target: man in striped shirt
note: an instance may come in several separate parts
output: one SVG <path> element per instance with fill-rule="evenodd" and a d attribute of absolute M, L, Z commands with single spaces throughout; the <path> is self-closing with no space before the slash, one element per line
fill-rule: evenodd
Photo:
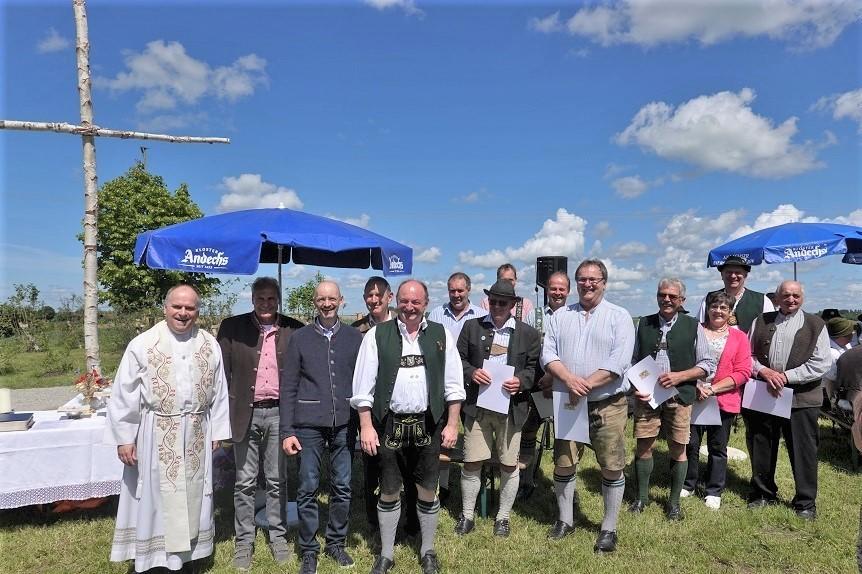
<path fill-rule="evenodd" d="M 626 463 L 625 440 L 624 434 L 628 409 L 625 394 L 628 384 L 622 375 L 630 362 L 635 340 L 634 323 L 626 310 L 604 299 L 608 276 L 606 265 L 598 259 L 587 259 L 580 263 L 575 273 L 579 302 L 569 306 L 569 312 L 554 314 L 547 324 L 541 362 L 555 379 L 555 385 L 568 391 L 572 403 L 588 399 L 590 441 L 602 473 L 602 494 L 604 502 L 604 516 L 594 551 L 600 552 L 614 552 L 617 542 L 616 526 L 625 486 L 623 471 Z M 576 470 L 579 457 L 578 444 L 573 441 L 556 440 L 554 450 L 555 463 L 554 486 L 560 516 L 549 533 L 549 538 L 556 541 L 574 531 L 573 518 Z"/>

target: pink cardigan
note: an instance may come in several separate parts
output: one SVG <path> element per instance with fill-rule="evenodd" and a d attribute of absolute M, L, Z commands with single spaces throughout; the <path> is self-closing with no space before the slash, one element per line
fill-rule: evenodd
<path fill-rule="evenodd" d="M 720 394 L 716 395 L 720 410 L 729 413 L 739 413 L 741 409 L 742 385 L 747 382 L 750 376 L 752 365 L 751 352 L 749 340 L 745 333 L 735 328 L 731 328 L 725 347 L 719 359 L 713 382 L 715 384 L 730 376 L 736 384 L 735 388 Z"/>

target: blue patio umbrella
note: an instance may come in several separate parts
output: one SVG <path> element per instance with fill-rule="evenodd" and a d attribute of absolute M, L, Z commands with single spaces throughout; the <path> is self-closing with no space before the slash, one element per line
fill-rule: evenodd
<path fill-rule="evenodd" d="M 719 246 L 709 252 L 707 266 L 720 266 L 730 255 L 741 257 L 751 265 L 793 262 L 794 266 L 794 280 L 796 276 L 796 263 L 838 254 L 851 254 L 850 259 L 859 258 L 862 262 L 862 227 L 841 224 L 792 222 L 759 230 Z M 845 262 L 851 262 L 846 256 Z"/>
<path fill-rule="evenodd" d="M 237 211 L 205 217 L 138 234 L 135 247 L 134 262 L 153 268 L 195 272 L 233 274 L 255 274 L 260 263 L 279 263 L 279 283 L 282 263 L 291 262 L 315 266 L 345 268 L 375 268 L 387 276 L 410 275 L 412 271 L 412 248 L 365 229 L 333 219 L 284 208 L 269 208 Z"/>

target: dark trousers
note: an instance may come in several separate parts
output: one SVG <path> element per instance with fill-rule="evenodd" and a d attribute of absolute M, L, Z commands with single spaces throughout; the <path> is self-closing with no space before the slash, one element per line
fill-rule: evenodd
<path fill-rule="evenodd" d="M 330 478 L 329 519 L 326 530 L 325 537 L 327 546 L 344 546 L 346 542 L 351 496 L 352 445 L 348 444 L 348 426 L 344 425 L 339 427 L 297 427 L 296 435 L 303 449 L 299 452 L 299 477 L 297 504 L 299 522 L 298 533 L 298 543 L 301 553 L 311 552 L 318 553 L 321 545 L 315 538 L 319 528 L 318 495 L 322 457 L 328 447 L 329 454 Z"/>
<path fill-rule="evenodd" d="M 747 411 L 749 448 L 752 470 L 750 501 L 760 499 L 773 500 L 777 498 L 778 489 L 774 479 L 780 440 L 783 436 L 787 448 L 796 490 L 792 503 L 795 511 L 816 508 L 819 434 L 818 418 L 820 409 L 816 407 L 792 409 L 790 420 L 754 411 Z"/>
<path fill-rule="evenodd" d="M 363 452 L 362 456 L 364 475 L 364 491 L 366 516 L 368 523 L 374 526 L 378 525 L 377 507 L 378 497 L 377 490 L 380 483 L 380 459 L 379 455 L 373 457 Z M 416 506 L 418 496 L 415 484 L 412 479 L 412 475 L 407 468 L 401 468 L 405 494 L 405 501 L 403 506 L 406 516 L 405 531 L 412 534 L 418 532 L 420 528 Z"/>
<path fill-rule="evenodd" d="M 731 428 L 736 415 L 732 413 L 726 413 L 721 411 L 721 425 L 710 426 L 700 425 L 691 425 L 690 439 L 686 449 L 688 468 L 684 486 L 685 490 L 694 491 L 700 476 L 700 463 L 699 452 L 704 433 L 706 434 L 708 454 L 705 483 L 705 495 L 720 497 L 726 485 L 727 465 L 727 449 Z"/>

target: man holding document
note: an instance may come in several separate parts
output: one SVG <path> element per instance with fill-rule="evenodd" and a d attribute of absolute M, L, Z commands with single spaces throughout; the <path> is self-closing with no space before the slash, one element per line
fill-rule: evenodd
<path fill-rule="evenodd" d="M 542 364 L 556 378 L 555 385 L 564 388 L 570 402 L 565 407 L 587 400 L 589 440 L 601 470 L 604 513 L 600 533 L 594 548 L 595 552 L 613 552 L 617 543 L 616 525 L 625 487 L 624 469 L 626 462 L 624 435 L 628 408 L 625 394 L 628 384 L 622 376 L 630 361 L 634 345 L 634 326 L 630 314 L 623 308 L 603 299 L 608 277 L 607 268 L 601 260 L 589 259 L 580 263 L 575 274 L 579 301 L 565 313 L 555 313 L 547 324 L 542 354 Z M 554 486 L 560 515 L 548 535 L 553 540 L 561 539 L 573 531 L 573 506 L 575 494 L 575 474 L 579 457 L 577 441 L 556 439 L 554 447 Z"/>
<path fill-rule="evenodd" d="M 481 484 L 481 469 L 484 461 L 489 460 L 495 448 L 499 458 L 501 471 L 500 503 L 494 526 L 494 536 L 506 537 L 510 534 L 509 515 L 518 490 L 519 480 L 518 460 L 521 429 L 528 416 L 529 404 L 529 391 L 533 386 L 541 345 L 539 333 L 533 328 L 512 316 L 511 312 L 519 298 L 510 282 L 500 279 L 486 292 L 490 311 L 483 318 L 469 320 L 464 326 L 458 340 L 458 350 L 462 361 L 467 394 L 463 409 L 465 413 L 464 464 L 461 476 L 462 512 L 455 528 L 456 534 L 465 535 L 474 529 L 474 508 Z"/>
<path fill-rule="evenodd" d="M 696 397 L 695 380 L 705 378 L 715 371 L 716 362 L 709 350 L 709 345 L 702 327 L 694 318 L 679 312 L 685 301 L 685 285 L 677 278 L 662 278 L 656 292 L 659 313 L 639 319 L 633 362 L 638 362 L 650 355 L 658 365 L 660 372 L 656 386 L 666 389 L 675 388 L 678 393 L 660 404 L 650 404 L 652 394 L 637 390 L 634 417 L 634 435 L 637 440 L 635 465 L 638 497 L 629 507 L 630 512 L 642 512 L 648 503 L 649 483 L 653 468 L 652 450 L 661 428 L 665 430 L 670 460 L 671 489 L 666 510 L 667 519 L 674 521 L 682 520 L 679 500 L 687 472 L 686 446 L 689 442 L 692 405 Z"/>
<path fill-rule="evenodd" d="M 774 479 L 779 443 L 783 434 L 788 450 L 796 491 L 791 503 L 798 516 L 806 520 L 816 519 L 818 428 L 818 417 L 823 398 L 822 377 L 831 367 L 830 342 L 823 319 L 800 310 L 805 299 L 802 285 L 795 281 L 783 281 L 776 290 L 779 306 L 779 311 L 765 313 L 756 320 L 750 333 L 753 361 L 753 373 L 757 380 L 747 385 L 766 385 L 770 394 L 778 398 L 786 388 L 793 390 L 792 403 L 789 419 L 753 410 L 749 411 L 750 451 L 752 474 L 748 508 L 761 507 L 777 501 L 778 489 Z"/>

